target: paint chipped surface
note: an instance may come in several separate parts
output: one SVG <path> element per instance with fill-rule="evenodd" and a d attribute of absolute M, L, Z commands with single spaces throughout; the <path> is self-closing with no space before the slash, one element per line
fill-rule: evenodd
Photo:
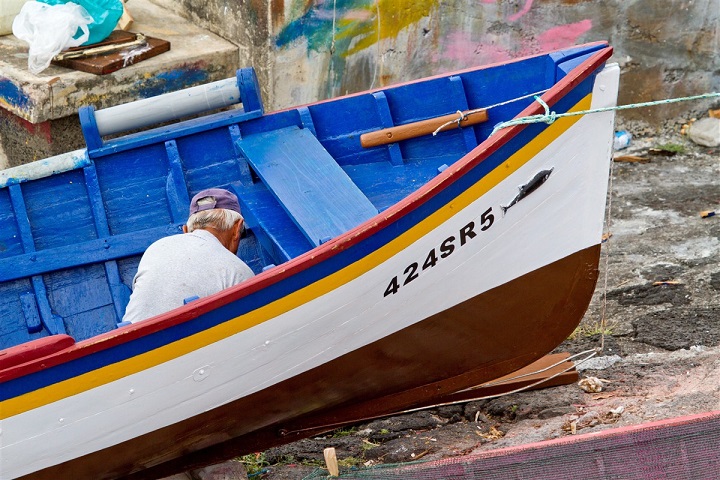
<path fill-rule="evenodd" d="M 30 100 L 17 85 L 8 78 L 0 77 L 0 106 L 8 107 L 25 110 L 29 109 L 33 103 Z"/>
<path fill-rule="evenodd" d="M 33 180 L 48 177 L 57 173 L 65 172 L 91 165 L 85 149 L 81 149 L 41 160 L 0 171 L 0 188 Z"/>

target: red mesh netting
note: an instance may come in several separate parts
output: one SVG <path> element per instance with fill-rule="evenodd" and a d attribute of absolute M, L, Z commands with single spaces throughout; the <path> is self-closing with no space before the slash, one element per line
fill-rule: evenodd
<path fill-rule="evenodd" d="M 537 443 L 437 461 L 378 466 L 342 474 L 343 479 L 441 479 L 526 480 L 549 479 L 558 480 L 597 479 L 648 480 L 665 479 L 692 480 L 720 478 L 720 411 L 610 430 Z"/>

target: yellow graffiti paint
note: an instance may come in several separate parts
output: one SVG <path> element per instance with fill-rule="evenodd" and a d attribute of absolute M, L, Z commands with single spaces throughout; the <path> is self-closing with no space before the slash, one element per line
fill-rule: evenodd
<path fill-rule="evenodd" d="M 338 23 L 338 38 L 360 38 L 357 42 L 342 55 L 348 56 L 370 47 L 382 39 L 396 38 L 403 29 L 428 16 L 433 9 L 438 4 L 439 0 L 380 0 L 376 3 L 367 7 L 370 15 L 368 20 L 360 22 L 356 21 L 357 14 L 344 16 Z"/>

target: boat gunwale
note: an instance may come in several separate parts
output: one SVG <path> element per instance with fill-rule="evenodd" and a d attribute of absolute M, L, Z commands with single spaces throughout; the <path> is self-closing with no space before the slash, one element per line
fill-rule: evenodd
<path fill-rule="evenodd" d="M 402 200 L 372 218 L 343 234 L 305 253 L 235 286 L 178 308 L 135 324 L 122 327 L 76 343 L 72 346 L 47 356 L 34 359 L 28 362 L 12 366 L 0 371 L 0 383 L 6 382 L 91 355 L 164 330 L 186 322 L 209 312 L 237 301 L 306 270 L 331 258 L 388 227 L 398 219 L 410 214 L 463 176 L 523 131 L 529 125 L 515 125 L 490 136 L 444 171 Z M 606 46 L 590 54 L 588 58 L 574 68 L 540 97 L 549 106 L 554 105 L 599 68 L 610 58 L 613 48 L 605 42 L 596 42 L 576 47 Z M 549 52 L 514 60 L 428 77 L 418 80 L 313 103 L 307 105 L 314 105 L 425 81 L 515 63 L 553 53 Z M 519 113 L 516 118 L 544 113 L 544 109 L 539 103 L 533 102 Z"/>

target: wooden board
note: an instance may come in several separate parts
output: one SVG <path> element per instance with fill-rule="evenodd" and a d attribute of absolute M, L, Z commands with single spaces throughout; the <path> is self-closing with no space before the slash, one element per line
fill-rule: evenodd
<path fill-rule="evenodd" d="M 88 57 L 57 61 L 53 60 L 53 64 L 77 70 L 100 75 L 108 74 L 170 50 L 170 42 L 165 40 L 152 37 L 146 37 L 147 47 L 130 47 L 126 49 Z M 116 30 L 104 41 L 89 46 L 75 47 L 67 51 L 74 51 L 101 46 L 128 42 L 135 39 L 135 33 Z M 129 56 L 128 52 L 135 48 L 140 49 L 138 54 Z"/>
<path fill-rule="evenodd" d="M 249 163 L 310 242 L 316 246 L 349 230 L 377 214 L 377 210 L 314 136 L 306 129 L 290 127 L 243 137 L 240 146 Z"/>

